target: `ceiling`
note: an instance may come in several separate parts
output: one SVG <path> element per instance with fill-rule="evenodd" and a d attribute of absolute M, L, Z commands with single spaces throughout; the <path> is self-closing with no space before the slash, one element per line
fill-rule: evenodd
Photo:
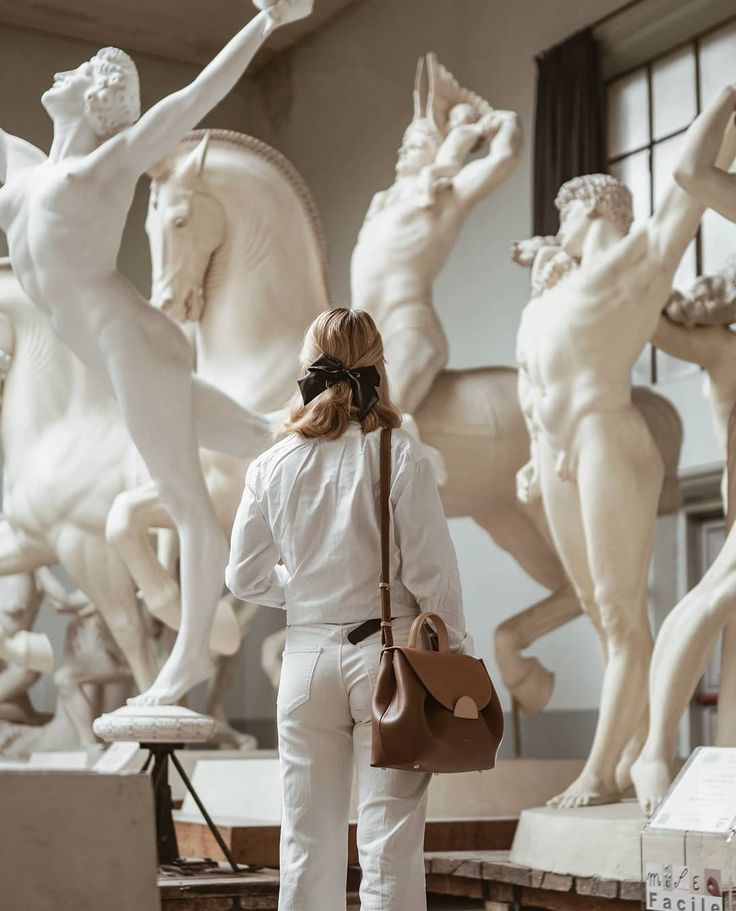
<path fill-rule="evenodd" d="M 197 65 L 206 64 L 224 45 L 257 11 L 247 0 L 0 0 L 0 24 L 26 28 L 72 38 L 88 40 L 102 46 L 113 44 L 131 53 L 144 53 Z M 295 44 L 320 27 L 356 0 L 317 0 L 311 17 L 275 31 L 253 66 L 262 66 L 274 53 Z"/>

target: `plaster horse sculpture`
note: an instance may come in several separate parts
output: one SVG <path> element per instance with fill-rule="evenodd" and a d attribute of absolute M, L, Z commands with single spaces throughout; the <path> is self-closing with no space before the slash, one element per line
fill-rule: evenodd
<path fill-rule="evenodd" d="M 660 456 L 644 420 L 631 401 L 630 370 L 639 353 L 655 331 L 660 314 L 670 296 L 675 269 L 700 220 L 704 208 L 671 182 L 656 213 L 629 234 L 632 218 L 630 192 L 609 175 L 587 175 L 566 183 L 558 195 L 561 247 L 580 264 L 524 308 L 518 335 L 519 397 L 531 437 L 531 459 L 518 478 L 524 500 L 541 499 L 556 548 L 586 614 L 592 619 L 607 659 L 598 722 L 592 748 L 580 777 L 551 803 L 562 808 L 618 801 L 647 719 L 646 681 L 652 646 L 646 608 L 646 586 L 658 503 L 664 472 Z M 727 148 L 722 155 L 730 163 L 734 150 Z"/>
<path fill-rule="evenodd" d="M 732 419 L 728 428 L 728 508 L 730 527 L 721 551 L 698 584 L 674 607 L 662 626 L 656 644 L 650 676 L 651 717 L 647 739 L 632 772 L 637 794 L 645 813 L 651 814 L 663 797 L 672 779 L 672 765 L 679 722 L 721 634 L 723 638 L 717 733 L 718 745 L 736 745 L 736 531 L 733 524 L 734 494 L 734 471 L 733 456 L 736 438 Z M 734 132 L 733 115 L 736 104 L 736 86 L 727 86 L 688 128 L 675 177 L 691 196 L 694 205 L 707 204 L 726 217 L 736 222 L 736 177 L 725 170 L 732 160 L 723 154 L 723 147 L 728 147 Z M 734 393 L 733 348 L 732 332 L 727 327 L 695 328 L 699 356 L 708 374 L 721 442 L 729 398 Z M 706 293 L 723 299 L 725 319 L 731 321 L 733 305 L 733 278 L 727 274 L 706 285 Z M 698 309 L 717 313 L 720 307 L 702 308 Z"/>
<path fill-rule="evenodd" d="M 402 138 L 393 185 L 373 197 L 359 234 L 351 262 L 351 306 L 368 311 L 382 331 L 392 393 L 404 416 L 404 426 L 417 436 L 415 415 L 448 358 L 447 340 L 433 305 L 433 284 L 446 261 L 472 208 L 504 182 L 518 162 L 522 138 L 519 118 L 514 112 L 493 110 L 485 100 L 463 88 L 431 52 L 419 60 L 414 87 L 414 115 Z M 430 452 L 440 482 L 444 481 L 445 469 L 437 455 Z M 484 155 L 466 164 L 470 152 L 482 148 Z"/>
<path fill-rule="evenodd" d="M 54 124 L 54 138 L 49 156 L 19 138 L 0 133 L 0 175 L 5 183 L 0 196 L 0 225 L 7 234 L 11 261 L 22 288 L 47 316 L 58 334 L 116 395 L 129 432 L 177 527 L 181 549 L 182 627 L 172 651 L 151 688 L 134 699 L 137 705 L 175 703 L 194 685 L 210 676 L 213 670 L 208 645 L 223 580 L 228 545 L 211 504 L 199 461 L 199 446 L 246 456 L 254 433 L 267 431 L 268 422 L 242 409 L 227 396 L 193 376 L 191 349 L 179 329 L 163 314 L 151 307 L 115 267 L 123 230 L 138 178 L 157 162 L 232 89 L 263 42 L 278 25 L 309 15 L 311 0 L 262 0 L 263 7 L 191 84 L 157 103 L 139 119 L 140 106 L 137 71 L 127 54 L 106 48 L 71 72 L 58 74 L 41 99 Z M 237 625 L 233 616 L 233 638 L 237 639 Z"/>
<path fill-rule="evenodd" d="M 193 133 L 157 172 L 150 197 L 148 226 L 154 267 L 154 299 L 180 319 L 195 318 L 198 367 L 206 378 L 263 398 L 256 407 L 270 408 L 290 394 L 295 378 L 293 371 L 301 339 L 314 314 L 329 306 L 324 249 L 317 212 L 303 182 L 286 160 L 257 140 L 229 132 L 211 131 L 208 145 L 204 132 Z M 448 516 L 471 516 L 538 581 L 554 592 L 537 606 L 501 626 L 497 638 L 497 652 L 505 681 L 525 712 L 533 715 L 544 707 L 552 691 L 553 675 L 535 659 L 519 653 L 540 636 L 578 615 L 580 610 L 544 528 L 515 497 L 515 474 L 528 457 L 529 440 L 516 396 L 517 373 L 511 368 L 497 367 L 462 371 L 442 371 L 417 415 L 422 437 L 440 451 L 448 469 L 448 480 L 441 492 Z M 676 477 L 679 423 L 675 411 L 660 397 L 643 393 L 644 410 L 661 447 L 672 478 Z M 221 489 L 212 494 L 220 516 L 234 516 L 241 494 L 243 473 L 240 463 L 220 468 Z M 157 502 L 142 497 L 126 511 L 130 536 L 139 538 L 137 547 L 147 547 L 149 524 L 161 521 Z M 280 632 L 264 644 L 272 679 L 277 680 L 284 637 Z M 170 584 L 166 571 L 151 553 L 150 572 L 162 575 L 149 591 Z M 283 276 L 293 274 L 302 292 L 292 300 L 282 290 Z M 285 363 L 280 386 L 270 384 L 269 371 Z M 280 220 L 272 203 L 275 195 L 291 216 Z M 458 400 L 474 403 L 468 414 L 458 414 Z M 253 234 L 251 212 L 259 212 L 259 233 Z M 298 235 L 285 234 L 285 223 L 297 225 Z M 176 228 L 174 214 L 184 213 L 184 224 Z M 303 202 L 301 214 L 294 202 L 294 190 Z M 260 254 L 251 260 L 247 254 L 252 249 Z"/>

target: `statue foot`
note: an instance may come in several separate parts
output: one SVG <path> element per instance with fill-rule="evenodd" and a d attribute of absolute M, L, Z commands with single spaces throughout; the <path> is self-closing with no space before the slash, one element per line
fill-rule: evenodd
<path fill-rule="evenodd" d="M 511 695 L 518 705 L 523 716 L 533 717 L 539 714 L 549 703 L 555 685 L 555 675 L 541 664 L 537 658 L 525 658 L 520 659 L 528 669 L 524 675 L 512 686 L 507 685 Z"/>
<path fill-rule="evenodd" d="M 215 665 L 208 655 L 185 655 L 183 648 L 179 654 L 175 645 L 174 649 L 150 688 L 137 696 L 128 699 L 126 704 L 136 706 L 175 705 L 195 686 L 211 678 L 215 671 Z"/>
<path fill-rule="evenodd" d="M 584 771 L 564 792 L 547 801 L 548 806 L 563 809 L 600 805 L 618 802 L 621 798 L 618 789 L 613 785 L 606 784 L 598 776 Z"/>
<path fill-rule="evenodd" d="M 672 776 L 669 765 L 666 761 L 660 758 L 651 759 L 647 758 L 642 754 L 631 767 L 631 775 L 639 802 L 644 813 L 648 817 L 652 815 L 664 797 L 672 781 Z"/>

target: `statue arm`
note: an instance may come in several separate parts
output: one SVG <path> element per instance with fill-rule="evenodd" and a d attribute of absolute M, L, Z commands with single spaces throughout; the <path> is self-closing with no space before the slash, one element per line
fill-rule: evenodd
<path fill-rule="evenodd" d="M 681 189 L 675 179 L 682 177 L 682 161 L 661 203 L 646 224 L 647 254 L 661 268 L 675 268 L 696 231 L 705 208 L 706 203 Z M 736 152 L 736 132 L 732 119 L 729 125 L 729 114 L 733 112 L 733 94 L 730 101 L 730 112 L 726 110 L 724 102 L 726 95 L 722 92 L 718 99 L 718 104 L 711 104 L 689 127 L 684 139 L 683 160 L 693 163 L 697 157 L 693 155 L 692 149 L 704 148 L 711 158 L 713 170 L 730 167 Z"/>
<path fill-rule="evenodd" d="M 102 158 L 116 169 L 122 167 L 138 175 L 145 172 L 164 158 L 186 133 L 192 129 L 233 89 L 268 36 L 281 22 L 268 11 L 261 11 L 239 32 L 229 42 L 190 84 L 166 97 L 152 107 L 134 124 L 100 146 L 96 161 L 89 162 L 95 168 Z M 267 0 L 269 10 L 282 8 L 285 12 L 283 22 L 297 17 L 289 15 L 289 8 L 296 5 L 296 0 L 280 0 L 275 4 Z"/>
<path fill-rule="evenodd" d="M 705 206 L 710 207 L 732 221 L 736 221 L 736 175 L 728 173 L 723 167 L 728 167 L 731 161 L 723 161 L 720 168 L 717 163 L 717 157 L 723 143 L 724 136 L 736 106 L 736 85 L 729 85 L 722 90 L 691 126 L 686 135 L 679 163 L 674 173 L 675 179 L 680 187 Z"/>
<path fill-rule="evenodd" d="M 484 158 L 473 161 L 466 165 L 454 179 L 453 184 L 456 194 L 469 207 L 491 192 L 509 176 L 518 162 L 522 141 L 522 127 L 517 113 L 506 111 L 497 111 L 493 113 L 500 125 L 491 141 L 489 151 Z"/>
<path fill-rule="evenodd" d="M 44 162 L 47 157 L 42 151 L 29 142 L 0 129 L 0 181 L 5 182 L 12 177 L 13 172 L 37 166 Z"/>
<path fill-rule="evenodd" d="M 664 314 L 660 318 L 652 342 L 656 346 L 670 355 L 695 364 L 709 371 L 715 368 L 721 360 L 725 347 L 731 348 L 732 341 L 730 331 L 727 327 L 713 326 L 698 326 L 689 328 L 674 322 Z"/>

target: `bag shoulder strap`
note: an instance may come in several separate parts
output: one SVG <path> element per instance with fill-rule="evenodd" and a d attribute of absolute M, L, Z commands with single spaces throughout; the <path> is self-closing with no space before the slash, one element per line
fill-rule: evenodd
<path fill-rule="evenodd" d="M 391 453 L 391 428 L 383 428 L 381 432 L 380 449 L 380 526 L 381 548 L 381 569 L 379 585 L 381 601 L 381 614 L 382 646 L 387 647 L 393 646 L 391 618 L 390 570 L 389 559 L 390 511 Z"/>

